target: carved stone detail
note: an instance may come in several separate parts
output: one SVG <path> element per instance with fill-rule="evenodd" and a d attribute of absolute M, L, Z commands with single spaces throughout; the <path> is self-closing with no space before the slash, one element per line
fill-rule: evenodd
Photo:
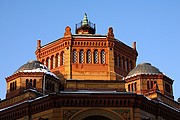
<path fill-rule="evenodd" d="M 108 30 L 108 37 L 114 38 L 113 28 L 111 26 Z"/>
<path fill-rule="evenodd" d="M 81 110 L 79 109 L 64 109 L 63 112 L 63 120 L 69 120 L 73 115 L 79 111 Z"/>
<path fill-rule="evenodd" d="M 68 25 L 65 29 L 65 31 L 64 36 L 67 37 L 72 35 L 71 30 L 71 29 Z"/>
<path fill-rule="evenodd" d="M 112 110 L 121 116 L 126 120 L 129 120 L 130 118 L 130 109 L 115 109 L 117 110 Z"/>
<path fill-rule="evenodd" d="M 81 120 L 87 117 L 96 115 L 99 116 L 103 116 L 108 118 L 112 120 L 124 120 L 122 117 L 116 114 L 115 115 L 113 111 L 111 111 L 104 109 L 87 109 L 85 110 L 84 110 L 74 116 L 71 117 L 74 117 L 69 119 L 72 120 L 70 119 L 75 120 Z"/>

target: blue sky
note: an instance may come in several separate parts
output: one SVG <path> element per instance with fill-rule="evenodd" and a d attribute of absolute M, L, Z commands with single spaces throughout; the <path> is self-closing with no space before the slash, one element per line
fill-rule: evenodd
<path fill-rule="evenodd" d="M 133 41 L 137 41 L 137 49 L 139 54 L 137 63 L 148 62 L 160 69 L 160 70 L 175 81 L 173 86 L 175 99 L 180 98 L 180 71 L 179 73 L 180 64 L 180 0 L 116 0 L 112 1 L 106 0 L 101 1 L 93 0 L 88 1 L 80 0 L 73 1 L 61 0 L 14 0 L 0 0 L 0 53 L 1 57 L 0 62 L 0 97 L 1 99 L 5 98 L 6 88 L 6 83 L 5 78 L 13 74 L 18 68 L 29 60 L 36 59 L 35 54 L 37 39 L 42 39 L 42 44 L 46 44 L 63 36 L 65 27 L 69 25 L 74 34 L 75 23 L 79 23 L 83 18 L 84 13 L 87 12 L 89 21 L 96 23 L 97 30 L 96 34 L 107 34 L 108 29 L 111 25 L 114 30 L 115 37 L 125 43 L 131 46 Z"/>

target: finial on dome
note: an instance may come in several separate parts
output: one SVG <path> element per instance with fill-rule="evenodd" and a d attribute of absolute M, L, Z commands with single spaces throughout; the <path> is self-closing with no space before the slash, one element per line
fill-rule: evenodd
<path fill-rule="evenodd" d="M 82 26 L 87 25 L 88 25 L 87 13 L 85 13 L 84 16 L 82 23 Z"/>
<path fill-rule="evenodd" d="M 76 34 L 95 34 L 95 24 L 92 23 L 88 20 L 87 15 L 85 12 L 84 17 L 83 19 L 80 23 L 76 24 L 76 29 L 75 30 Z"/>

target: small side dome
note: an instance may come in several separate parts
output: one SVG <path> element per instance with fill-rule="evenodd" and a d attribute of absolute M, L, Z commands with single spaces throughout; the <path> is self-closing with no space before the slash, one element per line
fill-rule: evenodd
<path fill-rule="evenodd" d="M 38 69 L 43 69 L 49 71 L 50 71 L 47 67 L 43 65 L 40 61 L 36 60 L 31 60 L 29 61 L 25 64 L 20 67 L 19 69 L 14 72 L 14 73 L 21 72 L 28 70 L 34 70 L 40 68 Z"/>
<path fill-rule="evenodd" d="M 46 74 L 48 74 L 55 77 L 55 78 L 59 79 L 54 73 L 50 72 L 50 70 L 44 65 L 39 61 L 37 60 L 31 60 L 29 61 L 25 64 L 20 67 L 19 69 L 14 72 L 14 74 L 18 73 L 19 72 L 42 72 Z"/>
<path fill-rule="evenodd" d="M 180 103 L 180 96 L 177 101 Z"/>
<path fill-rule="evenodd" d="M 129 77 L 142 74 L 162 74 L 162 72 L 159 72 L 161 71 L 157 68 L 153 66 L 149 63 L 141 63 L 143 64 L 138 64 L 137 67 L 136 67 L 130 71 L 128 75 L 126 76 Z"/>

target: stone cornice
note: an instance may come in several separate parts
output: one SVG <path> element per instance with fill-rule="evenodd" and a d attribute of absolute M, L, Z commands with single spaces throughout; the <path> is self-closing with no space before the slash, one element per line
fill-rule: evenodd
<path fill-rule="evenodd" d="M 139 74 L 131 76 L 126 77 L 125 80 L 128 82 L 134 81 L 140 79 L 162 79 L 171 83 L 173 83 L 173 80 L 165 75 L 161 74 L 150 74 L 146 73 L 148 74 Z"/>
<path fill-rule="evenodd" d="M 38 77 L 44 75 L 44 72 L 20 72 L 16 73 L 4 79 L 6 79 L 6 82 L 8 82 L 15 79 L 19 77 L 33 77 L 31 76 Z"/>
<path fill-rule="evenodd" d="M 178 119 L 180 116 L 180 111 L 172 108 L 169 108 L 167 105 L 153 101 L 147 98 L 142 95 L 132 94 L 134 93 L 122 92 L 124 93 L 119 92 L 119 93 L 110 94 L 101 93 L 103 94 L 95 93 L 80 93 L 67 93 L 55 94 L 51 94 L 47 96 L 43 96 L 42 98 L 38 98 L 34 100 L 30 100 L 14 106 L 7 108 L 9 109 L 0 110 L 0 120 L 4 120 L 14 118 L 12 119 L 17 119 L 22 117 L 26 115 L 30 115 L 50 109 L 54 108 L 67 107 L 118 107 L 129 107 L 140 108 L 140 109 L 155 115 L 157 116 L 161 116 L 166 119 Z"/>

